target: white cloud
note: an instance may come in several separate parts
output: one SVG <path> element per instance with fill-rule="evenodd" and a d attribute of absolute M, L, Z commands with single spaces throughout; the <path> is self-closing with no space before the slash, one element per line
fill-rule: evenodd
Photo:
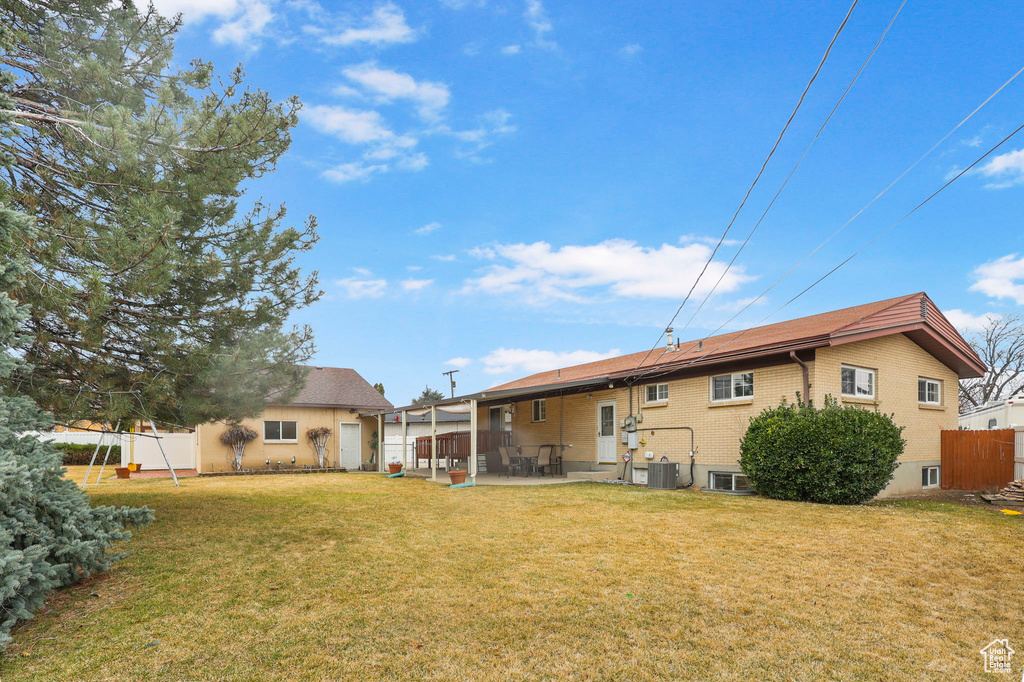
<path fill-rule="evenodd" d="M 448 255 L 434 255 L 430 256 L 432 259 L 443 262 L 453 262 L 456 260 L 456 256 L 453 253 Z"/>
<path fill-rule="evenodd" d="M 466 367 L 471 364 L 472 364 L 473 360 L 469 358 L 460 357 L 456 357 L 451 359 L 444 362 L 444 364 L 456 367 L 461 369 Z"/>
<path fill-rule="evenodd" d="M 991 297 L 999 299 L 1008 298 L 1012 299 L 1019 305 L 1024 306 L 1024 256 L 1018 257 L 1018 253 L 1013 253 L 977 267 L 973 274 L 976 281 L 970 288 L 971 291 L 978 291 Z"/>
<path fill-rule="evenodd" d="M 678 243 L 683 244 L 698 243 L 712 246 L 718 243 L 719 238 L 715 237 L 692 234 L 688 234 L 680 237 Z M 733 246 L 742 243 L 738 240 L 729 239 L 725 239 L 721 242 L 723 246 Z"/>
<path fill-rule="evenodd" d="M 333 135 L 350 144 L 361 144 L 391 139 L 397 136 L 383 124 L 381 115 L 375 111 L 358 111 L 339 106 L 315 105 L 304 109 L 304 117 L 319 131 Z"/>
<path fill-rule="evenodd" d="M 406 279 L 401 282 L 402 288 L 406 291 L 416 291 L 421 290 L 431 285 L 435 281 L 432 279 Z"/>
<path fill-rule="evenodd" d="M 521 53 L 521 46 L 517 44 L 513 44 L 502 47 L 500 51 L 502 55 L 515 55 Z"/>
<path fill-rule="evenodd" d="M 463 46 L 462 51 L 465 55 L 470 56 L 475 56 L 480 53 L 483 44 L 479 41 L 473 41 Z"/>
<path fill-rule="evenodd" d="M 488 0 L 441 0 L 441 4 L 453 9 L 457 10 L 472 6 L 475 7 L 484 7 Z"/>
<path fill-rule="evenodd" d="M 449 103 L 450 93 L 448 86 L 442 83 L 423 81 L 417 82 L 411 75 L 379 67 L 375 62 L 367 62 L 362 64 L 346 68 L 343 72 L 349 79 L 355 82 L 374 95 L 380 103 L 388 103 L 396 99 L 405 99 L 414 103 L 421 117 L 428 120 L 436 120 Z"/>
<path fill-rule="evenodd" d="M 618 296 L 632 298 L 680 298 L 686 294 L 711 254 L 711 250 L 707 245 L 693 244 L 682 247 L 664 244 L 656 248 L 642 246 L 633 241 L 615 239 L 592 245 L 570 245 L 555 249 L 546 242 L 495 245 L 490 247 L 503 262 L 485 267 L 479 277 L 466 280 L 463 292 L 508 293 L 533 304 L 544 304 L 559 300 L 584 301 L 590 296 Z M 734 266 L 724 277 L 717 291 L 724 294 L 733 291 L 754 278 L 746 275 L 743 266 Z M 697 295 L 706 294 L 726 269 L 726 263 L 713 260 L 696 290 Z"/>
<path fill-rule="evenodd" d="M 171 17 L 181 13 L 184 22 L 191 22 L 199 20 L 211 15 L 223 18 L 228 18 L 237 12 L 240 4 L 238 0 L 152 0 L 152 4 L 162 16 Z"/>
<path fill-rule="evenodd" d="M 637 57 L 643 50 L 643 46 L 639 44 L 628 44 L 619 49 L 618 52 L 619 56 L 625 59 L 631 59 Z"/>
<path fill-rule="evenodd" d="M 984 313 L 980 315 L 974 315 L 959 309 L 952 309 L 950 310 L 942 311 L 944 316 L 962 333 L 967 333 L 980 331 L 988 323 L 992 320 L 1001 318 L 1000 315 L 993 313 Z"/>
<path fill-rule="evenodd" d="M 534 32 L 534 43 L 536 46 L 550 49 L 557 47 L 556 43 L 547 36 L 553 30 L 553 25 L 541 0 L 526 0 L 526 7 L 524 14 L 527 23 Z"/>
<path fill-rule="evenodd" d="M 361 279 L 354 277 L 350 277 L 344 279 L 336 280 L 335 285 L 341 288 L 349 299 L 371 298 L 378 298 L 384 295 L 387 288 L 387 281 L 384 279 Z"/>
<path fill-rule="evenodd" d="M 253 2 L 242 2 L 242 11 L 236 18 L 223 24 L 213 31 L 212 37 L 216 43 L 223 44 L 230 43 L 240 47 L 245 47 L 251 49 L 255 47 L 253 41 L 264 34 L 265 29 L 275 16 L 267 4 L 258 0 Z"/>
<path fill-rule="evenodd" d="M 341 184 L 354 181 L 366 181 L 375 174 L 386 172 L 388 169 L 387 165 L 381 164 L 368 164 L 360 162 L 351 162 L 336 165 L 322 172 L 321 176 L 329 181 Z"/>
<path fill-rule="evenodd" d="M 475 247 L 468 252 L 470 256 L 481 259 L 492 260 L 497 256 L 496 252 L 491 247 Z"/>
<path fill-rule="evenodd" d="M 510 123 L 512 115 L 502 107 L 484 113 L 478 117 L 477 127 L 464 130 L 456 130 L 444 125 L 437 126 L 433 131 L 438 134 L 447 135 L 463 143 L 462 148 L 457 151 L 457 156 L 477 162 L 486 161 L 479 156 L 480 152 L 494 144 L 496 137 L 507 135 L 516 131 L 517 127 Z"/>
<path fill-rule="evenodd" d="M 414 230 L 414 233 L 420 235 L 427 235 L 441 228 L 441 224 L 438 222 L 432 222 Z"/>
<path fill-rule="evenodd" d="M 994 157 L 976 170 L 978 174 L 994 179 L 995 181 L 985 186 L 994 189 L 1000 189 L 1024 183 L 1024 149 L 1004 153 Z"/>
<path fill-rule="evenodd" d="M 605 353 L 583 350 L 562 352 L 546 350 L 532 350 L 502 347 L 491 352 L 480 361 L 484 364 L 485 373 L 498 374 L 516 372 L 522 374 L 532 374 L 559 368 L 583 364 L 621 355 L 620 349 L 612 349 Z"/>
<path fill-rule="evenodd" d="M 325 44 L 346 46 L 361 43 L 376 45 L 413 42 L 417 36 L 416 32 L 407 25 L 403 11 L 391 2 L 376 8 L 373 13 L 362 21 L 360 27 L 349 27 L 337 33 L 325 33 L 320 29 L 308 26 L 309 32 L 320 34 L 320 38 Z"/>
<path fill-rule="evenodd" d="M 406 266 L 406 270 L 412 272 L 422 271 L 423 267 L 418 265 L 408 265 L 410 266 Z"/>

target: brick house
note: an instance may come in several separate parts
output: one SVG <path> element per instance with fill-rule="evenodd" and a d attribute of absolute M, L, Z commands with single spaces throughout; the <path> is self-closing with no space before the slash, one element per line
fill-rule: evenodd
<path fill-rule="evenodd" d="M 649 355 L 643 352 L 535 374 L 471 395 L 438 402 L 434 409 L 454 409 L 457 404 L 476 411 L 474 428 L 479 432 L 511 431 L 506 439 L 517 445 L 553 444 L 562 455 L 565 475 L 584 479 L 623 473 L 622 454 L 630 453 L 636 482 L 645 481 L 647 461 L 666 459 L 681 463 L 681 481 L 689 480 L 690 428 L 693 434 L 695 487 L 734 491 L 746 487 L 738 463 L 739 444 L 751 417 L 769 407 L 807 395 L 819 406 L 829 394 L 842 403 L 893 414 L 907 442 L 896 473 L 882 495 L 904 494 L 939 485 L 940 430 L 958 428 L 958 379 L 982 376 L 985 365 L 925 293 L 919 293 L 688 342 L 670 341 Z M 632 430 L 628 416 L 636 419 L 634 442 L 622 432 Z"/>
<path fill-rule="evenodd" d="M 241 423 L 257 431 L 258 437 L 246 446 L 242 464 L 246 468 L 264 469 L 268 459 L 273 467 L 278 461 L 290 466 L 294 457 L 294 467 L 311 466 L 315 463 L 315 451 L 306 436 L 308 429 L 316 427 L 328 427 L 333 431 L 328 444 L 327 458 L 331 466 L 340 466 L 355 470 L 370 459 L 372 453 L 371 438 L 379 428 L 379 420 L 365 414 L 391 408 L 391 403 L 352 368 L 312 367 L 301 392 L 288 404 L 268 404 L 260 418 L 246 420 Z M 220 436 L 228 426 L 222 423 L 208 423 L 195 427 L 195 468 L 202 472 L 230 470 L 231 450 L 220 442 Z"/>

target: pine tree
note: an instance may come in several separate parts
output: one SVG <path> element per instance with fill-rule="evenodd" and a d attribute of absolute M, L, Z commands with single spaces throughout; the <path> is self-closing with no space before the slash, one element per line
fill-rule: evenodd
<path fill-rule="evenodd" d="M 314 351 L 309 327 L 285 327 L 289 314 L 319 298 L 316 275 L 303 276 L 294 259 L 317 241 L 314 218 L 300 228 L 284 227 L 285 210 L 256 201 L 247 211 L 239 208 L 246 184 L 272 170 L 290 143 L 290 130 L 297 122 L 298 100 L 274 102 L 266 92 L 246 87 L 241 67 L 218 79 L 211 64 L 197 59 L 183 69 L 172 65 L 174 37 L 180 23 L 129 3 L 106 0 L 0 1 L 0 21 L 13 36 L 0 53 L 0 68 L 8 71 L 0 90 L 11 134 L 0 139 L 0 151 L 10 162 L 0 178 L 9 188 L 8 201 L 36 220 L 35 236 L 18 235 L 29 272 L 11 293 L 30 308 L 13 347 L 27 362 L 6 380 L 62 419 L 154 416 L 180 425 L 256 416 L 269 395 L 282 402 L 296 394 L 305 379 L 301 366 Z M 141 396 L 119 395 L 118 391 L 140 391 Z"/>
<path fill-rule="evenodd" d="M 22 431 L 49 428 L 53 421 L 27 397 L 0 396 L 0 651 L 9 643 L 11 626 L 33 615 L 53 589 L 73 583 L 107 567 L 122 555 L 111 552 L 112 545 L 131 537 L 125 526 L 141 526 L 153 521 L 150 509 L 102 506 L 91 508 L 85 493 L 63 475 L 60 451 L 32 436 L 18 437 Z M 12 299 L 9 292 L 20 289 L 25 270 L 21 252 L 24 244 L 34 238 L 34 229 L 29 217 L 10 206 L 7 189 L 0 182 L 0 377 L 9 377 L 20 369 L 22 361 L 9 351 L 25 342 L 19 337 L 29 310 Z M 12 76 L 0 71 L 0 135 L 4 134 L 11 117 L 3 111 L 11 105 L 4 93 Z M 7 26 L 0 24 L 0 50 L 9 45 L 13 37 Z"/>
<path fill-rule="evenodd" d="M 438 390 L 432 389 L 428 386 L 425 387 L 421 394 L 413 399 L 410 403 L 415 405 L 431 403 L 444 399 L 444 394 Z"/>

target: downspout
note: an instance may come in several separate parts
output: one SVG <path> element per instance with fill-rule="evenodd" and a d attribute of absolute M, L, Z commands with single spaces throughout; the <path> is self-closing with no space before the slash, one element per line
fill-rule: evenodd
<path fill-rule="evenodd" d="M 802 370 L 803 386 L 803 403 L 809 405 L 811 401 L 810 398 L 810 389 L 809 368 L 807 364 L 797 356 L 796 351 L 790 351 L 789 355 L 792 360 L 798 364 L 799 364 Z"/>

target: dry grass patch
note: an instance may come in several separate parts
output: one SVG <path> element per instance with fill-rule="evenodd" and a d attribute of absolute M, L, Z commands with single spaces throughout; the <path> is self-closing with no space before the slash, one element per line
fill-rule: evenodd
<path fill-rule="evenodd" d="M 923 502 L 834 507 L 682 492 L 660 492 L 595 484 L 451 490 L 424 480 L 357 474 L 306 477 L 182 479 L 180 489 L 161 479 L 104 482 L 90 490 L 98 503 L 148 504 L 157 510 L 157 521 L 132 540 L 132 556 L 108 574 L 62 593 L 42 615 L 14 632 L 16 644 L 0 662 L 0 678 L 61 680 L 212 679 L 617 679 L 985 679 L 978 650 L 997 636 L 1024 650 L 1024 520 L 951 504 Z"/>

